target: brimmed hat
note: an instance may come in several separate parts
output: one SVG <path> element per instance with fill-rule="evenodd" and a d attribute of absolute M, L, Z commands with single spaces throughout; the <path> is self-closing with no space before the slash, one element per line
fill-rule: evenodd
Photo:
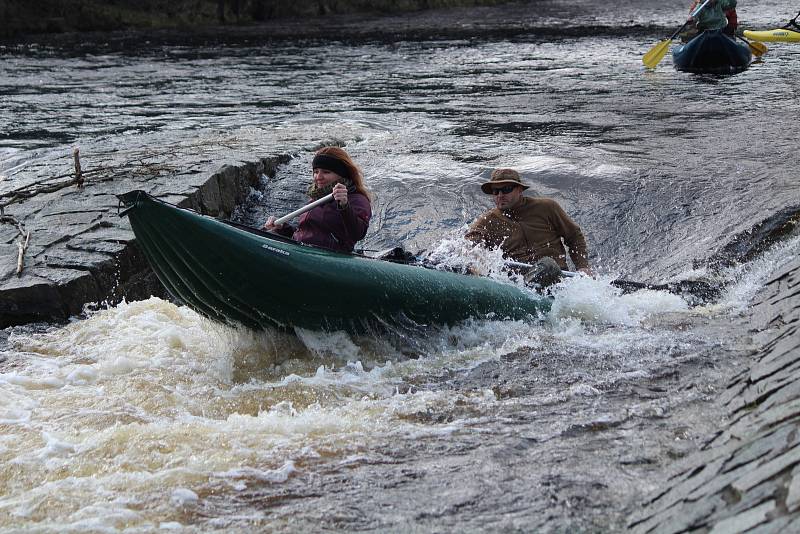
<path fill-rule="evenodd" d="M 495 169 L 492 173 L 489 181 L 481 185 L 481 190 L 486 194 L 492 194 L 492 190 L 494 186 L 503 185 L 514 185 L 521 186 L 524 190 L 530 188 L 522 182 L 520 174 L 516 171 L 512 169 Z"/>

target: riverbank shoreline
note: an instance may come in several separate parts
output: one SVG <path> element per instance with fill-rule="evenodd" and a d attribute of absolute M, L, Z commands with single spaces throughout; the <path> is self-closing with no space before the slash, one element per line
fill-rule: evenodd
<path fill-rule="evenodd" d="M 356 12 L 303 17 L 289 16 L 281 19 L 235 25 L 210 24 L 191 27 L 91 29 L 79 32 L 33 33 L 6 36 L 0 35 L 0 47 L 15 49 L 30 47 L 55 47 L 77 50 L 103 48 L 120 51 L 139 47 L 144 41 L 150 46 L 200 46 L 207 44 L 245 45 L 265 42 L 331 40 L 339 42 L 390 42 L 422 40 L 495 39 L 510 39 L 535 35 L 544 38 L 559 39 L 592 35 L 597 37 L 623 35 L 659 36 L 671 29 L 667 20 L 664 25 L 642 24 L 627 24 L 623 27 L 613 23 L 587 18 L 578 6 L 537 5 L 535 9 L 527 2 L 505 2 L 498 5 L 465 7 L 456 6 L 392 13 Z M 565 26 L 564 18 L 573 22 Z"/>
<path fill-rule="evenodd" d="M 276 1 L 256 0 L 227 0 L 171 1 L 151 0 L 145 3 L 126 0 L 109 3 L 93 0 L 45 0 L 30 4 L 5 0 L 0 0 L 0 12 L 6 22 L 0 29 L 0 38 L 10 38 L 29 35 L 49 35 L 72 32 L 121 31 L 138 29 L 148 31 L 161 29 L 181 30 L 235 27 L 294 19 L 301 19 L 351 14 L 382 15 L 394 13 L 410 13 L 429 10 L 504 4 L 510 0 L 381 0 L 366 2 L 355 0 Z"/>

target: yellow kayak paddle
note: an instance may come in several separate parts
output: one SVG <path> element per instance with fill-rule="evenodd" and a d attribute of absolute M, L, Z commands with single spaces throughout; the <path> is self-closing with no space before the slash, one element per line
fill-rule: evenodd
<path fill-rule="evenodd" d="M 672 42 L 676 36 L 684 30 L 684 29 L 692 20 L 698 14 L 709 4 L 710 0 L 706 0 L 702 4 L 695 9 L 691 14 L 691 18 L 687 21 L 667 39 L 661 41 L 655 45 L 643 56 L 642 61 L 647 68 L 655 68 L 667 53 Z"/>
<path fill-rule="evenodd" d="M 735 35 L 748 44 L 749 47 L 754 56 L 759 57 L 765 54 L 768 50 L 767 46 L 761 42 L 755 41 L 750 41 L 743 37 L 738 35 Z"/>

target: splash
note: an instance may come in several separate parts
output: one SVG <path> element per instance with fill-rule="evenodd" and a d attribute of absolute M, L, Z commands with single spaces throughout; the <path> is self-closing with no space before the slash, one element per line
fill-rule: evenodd
<path fill-rule="evenodd" d="M 624 295 L 621 290 L 611 285 L 612 279 L 604 277 L 592 278 L 585 275 L 566 278 L 552 289 L 554 300 L 549 317 L 551 324 L 567 323 L 571 320 L 578 320 L 591 324 L 601 324 L 631 326 L 638 326 L 655 315 L 674 312 L 686 312 L 689 308 L 687 302 L 677 295 L 664 291 L 642 290 Z"/>
<path fill-rule="evenodd" d="M 233 329 L 210 322 L 189 309 L 154 298 L 94 312 L 88 318 L 42 334 L 12 334 L 10 341 L 23 365 L 0 375 L 0 422 L 4 431 L 0 443 L 0 522 L 17 529 L 63 530 L 178 529 L 201 525 L 210 528 L 231 520 L 228 510 L 214 507 L 266 489 L 292 485 L 312 473 L 375 462 L 378 447 L 404 440 L 447 439 L 484 420 L 502 401 L 492 389 L 482 387 L 458 389 L 439 387 L 453 376 L 519 351 L 555 354 L 586 354 L 594 361 L 608 356 L 627 362 L 629 353 L 646 352 L 651 347 L 675 346 L 639 329 L 587 330 L 586 326 L 613 323 L 627 325 L 669 308 L 666 299 L 657 304 L 613 294 L 606 283 L 584 277 L 567 280 L 557 288 L 558 320 L 548 323 L 473 320 L 436 330 L 422 340 L 425 349 L 416 359 L 400 358 L 380 339 L 299 330 L 293 334 Z M 605 395 L 605 382 L 616 380 L 615 366 L 606 361 L 608 378 L 579 375 L 563 392 L 543 392 L 527 400 L 537 406 Z M 639 361 L 624 372 L 643 372 Z M 259 510 L 251 510 L 255 522 L 264 520 Z M 502 264 L 496 252 L 488 255 Z"/>
<path fill-rule="evenodd" d="M 612 277 L 590 277 L 581 275 L 565 278 L 548 291 L 555 298 L 548 320 L 551 325 L 565 324 L 574 319 L 589 324 L 636 326 L 658 314 L 688 311 L 689 304 L 679 296 L 666 291 L 642 290 L 627 294 L 611 285 Z M 521 275 L 508 270 L 508 265 L 501 248 L 488 249 L 463 238 L 464 228 L 442 240 L 428 253 L 425 260 L 438 268 L 470 273 L 517 285 L 528 290 Z"/>
<path fill-rule="evenodd" d="M 720 274 L 727 282 L 726 290 L 717 306 L 709 308 L 716 312 L 742 312 L 748 308 L 754 298 L 775 273 L 795 259 L 800 255 L 800 235 L 777 244 L 769 249 L 752 261 L 727 268 Z"/>
<path fill-rule="evenodd" d="M 355 344 L 341 335 L 317 336 L 301 333 L 312 352 L 297 337 L 291 342 L 276 332 L 256 334 L 216 325 L 189 310 L 154 298 L 99 311 L 85 319 L 43 334 L 14 334 L 10 340 L 20 365 L 0 375 L 0 425 L 4 428 L 0 444 L 0 523 L 14 529 L 108 530 L 118 528 L 181 528 L 213 513 L 209 499 L 269 485 L 287 484 L 322 459 L 364 458 L 356 463 L 368 461 L 370 443 L 396 433 L 425 435 L 436 429 L 417 428 L 416 414 L 436 405 L 450 406 L 463 395 L 425 392 L 399 393 L 394 385 L 399 380 L 396 368 L 390 363 L 368 370 L 357 361 L 320 365 L 332 352 L 338 358 L 360 355 Z M 238 372 L 264 360 L 274 362 L 245 381 L 234 380 Z M 285 364 L 276 363 L 278 354 L 291 356 Z M 150 502 L 144 512 L 138 502 Z M 473 402 L 488 401 L 480 394 Z M 316 364 L 316 372 L 304 372 Z"/>
<path fill-rule="evenodd" d="M 509 271 L 501 247 L 488 248 L 470 241 L 463 236 L 467 227 L 463 227 L 436 243 L 423 259 L 425 263 L 438 269 L 466 273 L 518 284 L 522 283 L 521 277 Z"/>

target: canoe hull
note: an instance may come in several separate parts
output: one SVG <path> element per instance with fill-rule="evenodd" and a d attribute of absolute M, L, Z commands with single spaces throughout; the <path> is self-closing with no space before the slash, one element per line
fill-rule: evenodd
<path fill-rule="evenodd" d="M 675 68 L 680 71 L 696 73 L 721 74 L 733 74 L 747 69 L 752 59 L 752 53 L 746 43 L 738 42 L 724 34 L 719 30 L 701 32 L 689 42 L 673 50 L 673 60 Z"/>
<path fill-rule="evenodd" d="M 743 32 L 745 38 L 757 41 L 766 42 L 800 42 L 800 32 L 787 29 L 772 29 L 774 30 L 756 31 L 747 30 Z"/>
<path fill-rule="evenodd" d="M 356 333 L 403 324 L 453 324 L 471 317 L 489 317 L 523 319 L 535 317 L 549 309 L 549 299 L 517 287 L 483 278 L 433 270 L 333 252 L 245 229 L 162 202 L 139 190 L 120 196 L 137 240 L 154 271 L 168 291 L 176 298 L 205 316 L 220 322 L 257 329 L 276 327 L 281 329 L 302 328 L 327 331 L 340 330 Z"/>

